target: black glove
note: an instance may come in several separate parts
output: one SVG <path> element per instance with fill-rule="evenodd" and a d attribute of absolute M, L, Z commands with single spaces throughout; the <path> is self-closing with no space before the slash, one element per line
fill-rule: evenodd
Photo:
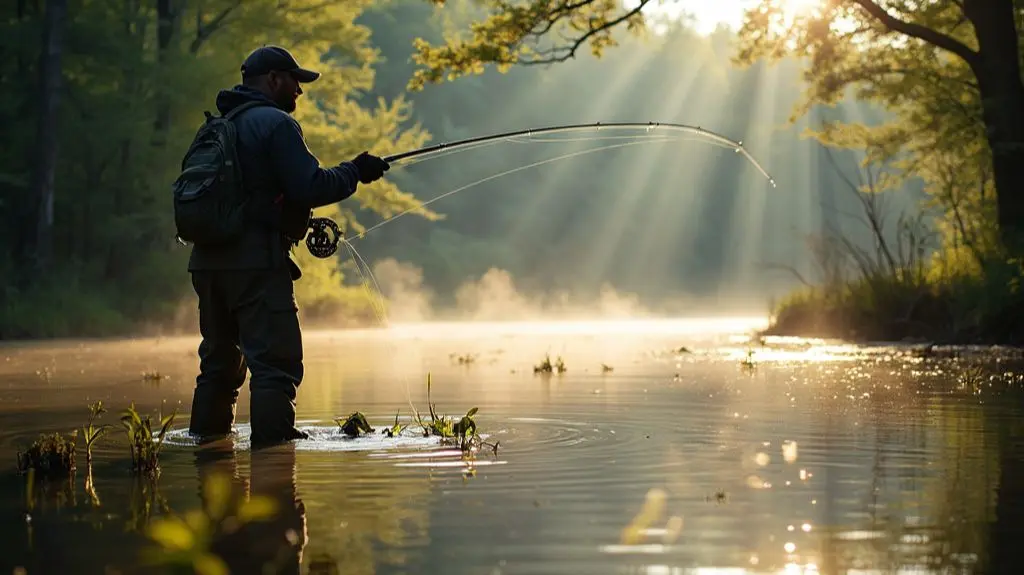
<path fill-rule="evenodd" d="M 381 158 L 370 154 L 367 152 L 363 152 L 353 159 L 352 162 L 357 168 L 360 182 L 364 184 L 369 184 L 383 177 L 384 172 L 388 171 L 390 167 L 388 163 Z"/>

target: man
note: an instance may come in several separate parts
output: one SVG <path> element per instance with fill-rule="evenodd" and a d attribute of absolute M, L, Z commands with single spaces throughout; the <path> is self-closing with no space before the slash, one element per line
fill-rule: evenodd
<path fill-rule="evenodd" d="M 242 64 L 242 84 L 220 92 L 215 101 L 222 116 L 245 103 L 258 102 L 232 118 L 237 134 L 236 145 L 243 188 L 249 200 L 245 231 L 239 241 L 226 245 L 194 245 L 188 266 L 199 301 L 201 343 L 199 347 L 200 365 L 191 411 L 190 433 L 203 438 L 231 433 L 238 395 L 248 370 L 251 374 L 250 385 L 252 442 L 254 446 L 308 437 L 295 428 L 295 396 L 303 375 L 303 350 L 292 284 L 302 275 L 288 253 L 292 244 L 304 238 L 312 209 L 341 201 L 354 194 L 359 182 L 366 184 L 380 179 L 390 166 L 383 160 L 366 152 L 337 166 L 324 168 L 306 146 L 300 126 L 291 116 L 304 83 L 315 82 L 321 74 L 302 68 L 286 49 L 269 45 L 255 50 Z"/>

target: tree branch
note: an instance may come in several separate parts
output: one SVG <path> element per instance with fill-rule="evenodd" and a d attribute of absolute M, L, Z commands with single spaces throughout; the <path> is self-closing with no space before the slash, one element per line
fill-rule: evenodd
<path fill-rule="evenodd" d="M 237 0 L 234 4 L 228 6 L 219 13 L 208 23 L 203 23 L 203 16 L 201 7 L 197 7 L 196 16 L 196 35 L 190 45 L 189 52 L 195 54 L 205 41 L 223 25 L 226 18 L 235 10 L 241 6 L 243 0 Z"/>
<path fill-rule="evenodd" d="M 978 53 L 972 50 L 968 46 L 949 36 L 940 32 L 924 26 L 902 20 L 893 16 L 884 8 L 872 0 L 852 0 L 891 31 L 900 33 L 921 40 L 959 56 L 974 69 L 978 63 Z"/>
<path fill-rule="evenodd" d="M 651 0 L 639 0 L 638 5 L 619 17 L 592 28 L 574 40 L 570 46 L 556 47 L 535 53 L 542 56 L 561 52 L 560 55 L 525 60 L 520 62 L 523 66 L 550 64 L 564 62 L 574 58 L 579 48 L 588 40 L 595 35 L 618 26 L 640 13 Z M 556 23 L 574 10 L 590 3 L 594 0 L 581 0 L 580 2 L 563 6 L 551 12 L 544 28 L 540 31 L 532 32 L 530 36 L 541 36 L 548 32 Z"/>

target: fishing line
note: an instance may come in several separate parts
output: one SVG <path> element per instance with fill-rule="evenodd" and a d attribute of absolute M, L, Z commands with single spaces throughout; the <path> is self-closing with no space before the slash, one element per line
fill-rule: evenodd
<path fill-rule="evenodd" d="M 571 158 L 598 152 L 644 144 L 685 141 L 699 139 L 687 137 L 654 135 L 645 135 L 638 136 L 596 136 L 584 138 L 553 138 L 539 139 L 527 134 L 525 138 L 515 135 L 461 146 L 457 149 L 439 149 L 431 153 L 420 154 L 426 156 L 418 161 L 404 162 L 406 166 L 424 161 L 503 142 L 524 143 L 548 143 L 632 139 L 628 142 L 601 146 L 593 149 L 581 150 L 534 162 L 482 178 L 478 180 L 451 190 L 393 216 L 377 224 L 352 238 L 363 238 L 368 233 L 410 212 L 457 193 L 487 182 L 528 169 Z M 361 283 L 369 298 L 378 322 L 386 328 L 391 327 L 383 292 L 369 265 L 348 239 L 339 235 L 340 242 L 344 244 L 352 257 Z M 418 413 L 412 401 L 409 380 L 403 372 L 401 376 L 405 389 L 408 403 L 413 414 Z M 713 141 L 708 143 L 717 147 L 732 148 L 734 147 L 718 141 Z M 397 344 L 392 340 L 390 344 L 397 355 Z"/>
<path fill-rule="evenodd" d="M 380 287 L 370 266 L 347 237 L 339 236 L 340 243 L 344 244 L 352 258 L 362 285 L 367 294 L 377 320 L 386 328 L 391 327 L 387 312 L 387 305 Z M 666 136 L 651 136 L 639 141 L 606 145 L 593 149 L 577 151 L 535 162 L 483 178 L 440 195 L 413 209 L 417 209 L 456 193 L 513 173 L 564 159 L 607 150 L 641 144 L 671 141 L 678 139 Z M 415 415 L 417 411 L 411 399 L 411 390 L 409 381 L 405 374 L 401 374 L 407 397 L 407 402 Z M 360 237 L 411 210 L 407 210 L 365 231 L 356 237 Z M 399 351 L 397 344 L 391 340 L 389 344 L 397 357 Z"/>
<path fill-rule="evenodd" d="M 411 212 L 418 210 L 444 198 L 489 181 L 531 168 L 562 160 L 598 152 L 644 144 L 669 142 L 678 140 L 678 138 L 666 136 L 664 137 L 653 137 L 643 140 L 617 144 L 612 144 L 592 149 L 577 151 L 535 162 L 485 177 L 473 182 L 454 189 L 421 203 L 415 207 L 409 208 L 374 225 L 353 237 L 352 239 L 362 239 L 370 232 L 383 226 Z"/>
<path fill-rule="evenodd" d="M 387 328 L 391 327 L 389 319 L 387 315 L 386 302 L 383 297 L 383 293 L 368 263 L 348 240 L 342 238 L 341 241 L 346 247 L 353 258 L 361 283 L 372 300 L 375 295 L 380 307 L 374 306 L 374 311 L 379 322 Z M 405 388 L 408 404 L 413 413 L 414 418 L 417 411 L 411 397 L 411 392 L 408 377 L 403 373 L 399 373 Z M 388 341 L 396 358 L 399 352 L 397 344 L 393 341 Z M 366 269 L 366 275 L 363 274 L 361 267 Z M 372 281 L 373 291 L 369 286 Z M 366 278 L 368 275 L 370 279 L 369 283 Z"/>

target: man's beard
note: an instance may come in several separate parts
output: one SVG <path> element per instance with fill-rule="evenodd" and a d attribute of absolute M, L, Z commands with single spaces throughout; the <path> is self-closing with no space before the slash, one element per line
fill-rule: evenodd
<path fill-rule="evenodd" d="M 289 95 L 282 95 L 277 97 L 275 102 L 278 106 L 280 108 L 288 113 L 294 112 L 296 108 L 296 103 L 295 98 Z"/>

